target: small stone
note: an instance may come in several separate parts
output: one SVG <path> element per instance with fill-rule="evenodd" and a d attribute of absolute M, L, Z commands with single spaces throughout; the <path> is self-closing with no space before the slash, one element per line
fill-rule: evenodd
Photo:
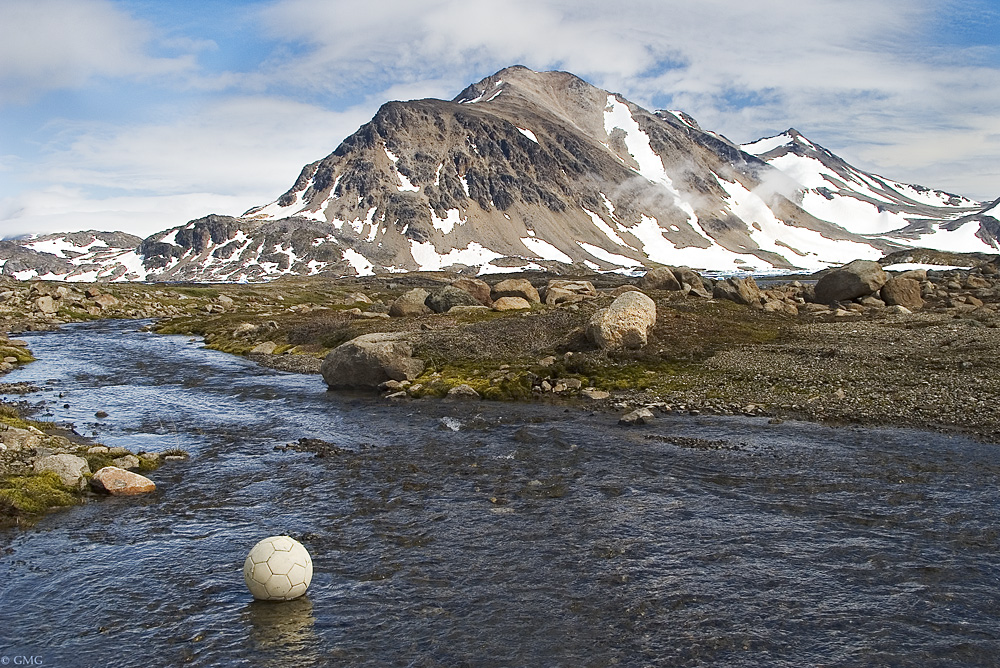
<path fill-rule="evenodd" d="M 119 457 L 112 460 L 113 465 L 123 469 L 129 470 L 138 468 L 140 464 L 139 458 L 134 455 L 131 454 Z"/>
<path fill-rule="evenodd" d="M 108 454 L 109 450 L 106 446 L 93 446 L 87 449 L 87 454 Z"/>
<path fill-rule="evenodd" d="M 105 418 L 109 416 L 109 415 L 106 411 L 100 410 L 95 413 L 95 417 L 98 418 Z"/>
<path fill-rule="evenodd" d="M 581 396 L 588 399 L 597 401 L 600 400 L 604 400 L 610 398 L 610 393 L 606 391 L 600 390 L 593 388 L 586 388 L 581 391 Z"/>
<path fill-rule="evenodd" d="M 470 386 L 466 384 L 460 384 L 450 389 L 445 398 L 448 400 L 477 400 L 481 398 L 478 392 Z"/>
<path fill-rule="evenodd" d="M 145 477 L 118 467 L 108 466 L 97 471 L 91 479 L 91 486 L 98 491 L 105 492 L 115 496 L 129 496 L 153 492 L 156 488 L 154 483 L 149 479 Z"/>
<path fill-rule="evenodd" d="M 267 341 L 259 344 L 254 347 L 250 352 L 252 354 L 273 354 L 277 348 L 277 344 L 272 341 Z"/>
<path fill-rule="evenodd" d="M 113 457 L 119 457 L 127 455 L 132 453 L 128 449 L 118 446 L 120 447 L 113 447 L 108 450 L 108 454 Z"/>
<path fill-rule="evenodd" d="M 545 356 L 547 357 L 540 358 L 537 362 L 538 365 L 544 367 L 548 367 L 552 365 L 556 362 L 556 356 Z"/>

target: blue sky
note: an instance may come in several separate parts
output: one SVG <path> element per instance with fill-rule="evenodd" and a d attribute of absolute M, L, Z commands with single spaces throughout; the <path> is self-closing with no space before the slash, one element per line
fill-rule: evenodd
<path fill-rule="evenodd" d="M 375 0 L 365 3 L 330 0 L 172 0 L 3 0 L 0 4 L 0 236 L 82 229 L 123 229 L 143 236 L 209 213 L 237 214 L 272 200 L 290 186 L 302 165 L 327 155 L 387 100 L 454 96 L 465 86 L 511 64 L 567 70 L 649 108 L 674 108 L 690 113 L 701 125 L 742 143 L 793 127 L 860 167 L 894 178 L 987 200 L 1000 196 L 1000 8 L 986 0 L 758 0 L 646 0 L 624 4 L 590 0 Z"/>

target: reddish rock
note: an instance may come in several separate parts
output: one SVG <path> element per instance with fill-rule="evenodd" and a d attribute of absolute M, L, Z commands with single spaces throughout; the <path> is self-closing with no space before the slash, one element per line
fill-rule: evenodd
<path fill-rule="evenodd" d="M 451 286 L 461 289 L 471 295 L 481 304 L 485 306 L 492 306 L 491 292 L 491 288 L 486 282 L 479 279 L 463 277 L 452 282 Z"/>
<path fill-rule="evenodd" d="M 117 496 L 127 496 L 143 494 L 155 491 L 155 484 L 149 479 L 141 475 L 113 466 L 108 466 L 102 468 L 95 473 L 91 479 L 91 485 L 97 490 Z"/>

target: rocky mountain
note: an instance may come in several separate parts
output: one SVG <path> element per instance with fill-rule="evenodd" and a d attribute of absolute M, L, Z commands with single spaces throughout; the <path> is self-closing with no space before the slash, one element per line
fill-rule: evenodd
<path fill-rule="evenodd" d="M 121 232 L 82 231 L 65 234 L 52 234 L 25 239 L 0 241 L 0 274 L 20 279 L 39 278 L 48 280 L 95 281 L 136 280 L 148 275 L 137 249 L 142 241 L 140 237 Z"/>
<path fill-rule="evenodd" d="M 343 274 L 444 269 L 483 273 L 577 265 L 604 272 L 658 263 L 724 271 L 817 268 L 915 246 L 970 251 L 997 250 L 996 206 L 916 186 L 901 184 L 858 170 L 793 130 L 743 146 L 703 129 L 684 112 L 651 112 L 565 72 L 536 72 L 516 65 L 470 86 L 451 101 L 432 99 L 386 103 L 375 116 L 325 158 L 305 166 L 290 189 L 274 201 L 235 217 L 211 215 L 154 235 L 109 262 L 117 267 L 108 276 L 157 280 L 264 280 L 285 274 Z M 63 258 L 82 269 L 81 258 Z"/>

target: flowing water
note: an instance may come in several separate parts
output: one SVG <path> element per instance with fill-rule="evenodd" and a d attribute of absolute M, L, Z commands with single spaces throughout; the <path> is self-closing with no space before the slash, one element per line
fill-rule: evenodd
<path fill-rule="evenodd" d="M 29 337 L 38 361 L 4 380 L 36 382 L 45 390 L 27 398 L 105 444 L 140 449 L 186 448 L 193 458 L 152 472 L 159 490 L 141 499 L 100 499 L 50 515 L 32 530 L 0 532 L 0 652 L 10 665 L 91 666 L 611 666 L 997 665 L 1000 655 L 1000 451 L 996 446 L 920 431 L 839 428 L 738 418 L 662 417 L 654 426 L 620 429 L 612 416 L 545 406 L 423 401 L 391 405 L 374 398 L 328 393 L 319 377 L 274 372 L 202 347 L 198 341 L 138 332 L 136 322 L 102 322 Z M 304 542 L 316 570 L 308 596 L 290 603 L 253 602 L 242 583 L 242 560 L 257 539 L 287 533 Z M 303 437 L 323 439 L 339 446 L 323 455 L 274 449 Z"/>

